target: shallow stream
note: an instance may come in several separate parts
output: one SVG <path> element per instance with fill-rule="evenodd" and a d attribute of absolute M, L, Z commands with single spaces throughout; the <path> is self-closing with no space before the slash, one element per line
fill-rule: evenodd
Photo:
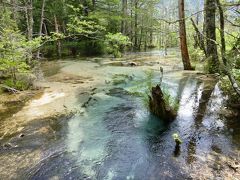
<path fill-rule="evenodd" d="M 21 151 L 40 151 L 40 156 L 34 165 L 30 167 L 26 165 L 25 168 L 19 168 L 15 179 L 144 179 L 201 179 L 208 178 L 213 179 L 240 178 L 238 168 L 240 157 L 240 119 L 226 119 L 221 111 L 224 107 L 224 97 L 215 79 L 195 72 L 181 72 L 181 63 L 177 55 L 169 58 L 164 57 L 160 51 L 155 51 L 151 53 L 128 54 L 126 62 L 137 62 L 138 66 L 132 67 L 122 64 L 120 65 L 112 60 L 92 59 L 77 61 L 80 69 L 68 66 L 72 61 L 63 62 L 65 70 L 69 68 L 72 73 L 79 71 L 88 71 L 88 69 L 81 69 L 81 67 L 91 67 L 95 73 L 89 72 L 88 76 L 97 76 L 105 81 L 104 85 L 93 87 L 92 92 L 87 94 L 87 101 L 83 102 L 81 91 L 77 96 L 79 103 L 79 112 L 72 116 L 53 121 L 49 120 L 56 132 L 54 138 L 51 136 L 40 142 L 32 137 L 28 137 L 24 140 L 14 142 L 23 148 L 12 148 L 11 152 L 0 149 L 0 156 L 8 156 L 8 153 L 18 153 L 21 157 Z M 178 115 L 175 121 L 169 125 L 164 124 L 162 120 L 150 114 L 142 97 L 138 93 L 146 93 L 147 87 L 146 70 L 152 69 L 153 75 L 152 83 L 159 83 L 159 66 L 163 66 L 164 74 L 162 85 L 179 103 Z M 171 136 L 177 132 L 183 141 L 180 154 L 175 152 L 175 145 Z M 117 75 L 125 78 L 113 84 L 113 76 Z M 22 166 L 16 162 L 15 166 Z M 29 144 L 34 146 L 28 148 Z"/>

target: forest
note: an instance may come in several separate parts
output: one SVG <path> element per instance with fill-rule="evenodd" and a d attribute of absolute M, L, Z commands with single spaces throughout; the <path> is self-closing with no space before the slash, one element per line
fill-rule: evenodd
<path fill-rule="evenodd" d="M 0 179 L 141 179 L 145 180 L 180 179 L 240 179 L 240 0 L 67 0 L 0 0 L 0 175 Z"/>

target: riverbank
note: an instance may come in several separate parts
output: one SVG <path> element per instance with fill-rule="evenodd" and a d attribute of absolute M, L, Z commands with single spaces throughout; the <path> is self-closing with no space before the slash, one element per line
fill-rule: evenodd
<path fill-rule="evenodd" d="M 0 167 L 1 173 L 1 177 L 6 179 L 18 177 L 20 169 L 29 168 L 35 165 L 40 159 L 42 150 L 41 149 L 55 139 L 60 130 L 61 124 L 66 124 L 67 120 L 73 115 L 77 113 L 82 113 L 80 101 L 82 104 L 87 101 L 90 95 L 94 91 L 93 89 L 99 81 L 84 75 L 82 76 L 73 74 L 68 69 L 64 69 L 66 62 L 62 61 L 58 62 L 43 62 L 42 67 L 45 74 L 42 79 L 33 85 L 41 90 L 30 91 L 26 91 L 15 94 L 0 94 L 1 104 L 0 139 L 1 144 L 0 149 L 0 162 L 5 165 Z M 74 67 L 76 63 L 69 61 L 66 67 L 69 68 L 69 63 Z M 54 66 L 57 66 L 60 65 L 64 68 L 60 68 L 54 72 Z M 17 165 L 21 163 L 21 167 Z"/>

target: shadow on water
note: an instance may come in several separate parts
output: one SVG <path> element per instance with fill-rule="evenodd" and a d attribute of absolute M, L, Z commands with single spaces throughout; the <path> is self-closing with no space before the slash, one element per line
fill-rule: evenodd
<path fill-rule="evenodd" d="M 97 179 L 158 179 L 162 177 L 161 179 L 166 179 L 171 178 L 171 174 L 177 177 L 185 178 L 188 176 L 183 174 L 179 167 L 174 165 L 173 161 L 171 160 L 171 156 L 159 157 L 157 152 L 161 149 L 166 147 L 159 145 L 164 141 L 160 137 L 168 127 L 160 120 L 143 109 L 145 107 L 139 107 L 138 103 L 129 98 L 127 102 L 116 107 L 111 108 L 104 117 L 104 124 L 108 131 L 111 132 L 110 138 L 106 145 L 107 156 L 100 165 L 96 166 Z M 170 174 L 166 174 L 170 170 Z"/>
<path fill-rule="evenodd" d="M 189 175 L 183 167 L 198 161 L 196 155 L 203 150 L 207 152 L 214 151 L 221 153 L 227 151 L 226 147 L 231 147 L 224 134 L 219 136 L 216 125 L 214 121 L 217 116 L 214 112 L 217 111 L 216 107 L 222 103 L 217 97 L 219 90 L 215 82 L 207 83 L 195 79 L 195 76 L 188 75 L 181 78 L 177 81 L 171 81 L 177 86 L 172 86 L 172 91 L 176 91 L 175 96 L 179 99 L 180 107 L 176 121 L 169 125 L 164 124 L 162 121 L 148 112 L 139 98 L 133 97 L 125 90 L 121 88 L 115 88 L 111 89 L 106 93 L 95 93 L 94 98 L 98 100 L 95 104 L 89 107 L 84 115 L 77 115 L 68 122 L 67 137 L 63 137 L 62 142 L 48 151 L 51 152 L 38 166 L 33 168 L 31 179 L 50 178 L 55 177 L 66 178 L 97 179 L 191 179 Z M 172 133 L 178 132 L 183 139 L 184 143 L 182 146 L 180 154 L 174 154 L 174 149 L 175 145 L 172 139 Z M 215 143 L 219 141 L 225 141 L 225 148 Z M 56 146 L 60 148 L 57 151 Z"/>
<path fill-rule="evenodd" d="M 50 136 L 49 142 L 42 148 L 41 159 L 37 165 L 27 170 L 21 170 L 20 174 L 23 174 L 23 179 L 149 179 L 153 180 L 166 179 L 191 179 L 191 169 L 194 165 L 198 166 L 202 165 L 199 160 L 199 156 L 205 156 L 210 153 L 215 152 L 221 155 L 229 155 L 236 147 L 239 148 L 240 130 L 239 122 L 233 121 L 228 121 L 218 114 L 223 104 L 223 97 L 215 80 L 206 80 L 197 78 L 197 75 L 193 73 L 178 73 L 168 73 L 163 80 L 163 86 L 167 87 L 170 93 L 179 103 L 179 108 L 177 117 L 175 121 L 168 125 L 164 124 L 162 120 L 150 114 L 139 96 L 132 96 L 124 88 L 131 84 L 119 86 L 109 85 L 102 91 L 100 90 L 93 93 L 91 98 L 96 100 L 85 108 L 85 113 L 76 115 L 63 123 L 60 127 L 56 126 L 52 127 L 58 133 L 56 138 Z M 177 132 L 183 141 L 179 155 L 174 154 L 175 144 L 171 135 Z M 218 162 L 217 156 L 214 161 Z"/>
<path fill-rule="evenodd" d="M 194 119 L 193 118 L 194 124 L 194 129 L 191 136 L 193 137 L 189 137 L 190 140 L 188 144 L 188 153 L 187 162 L 190 164 L 197 159 L 193 156 L 196 155 L 196 147 L 199 139 L 200 141 L 201 137 L 201 131 L 198 130 L 201 128 L 203 120 L 207 110 L 207 106 L 210 100 L 211 95 L 213 92 L 216 85 L 217 81 L 215 81 L 211 83 L 202 83 L 197 86 L 197 90 L 194 99 L 196 99 L 197 104 L 196 105 L 196 111 Z M 201 91 L 201 94 L 199 98 L 198 97 L 198 92 Z"/>

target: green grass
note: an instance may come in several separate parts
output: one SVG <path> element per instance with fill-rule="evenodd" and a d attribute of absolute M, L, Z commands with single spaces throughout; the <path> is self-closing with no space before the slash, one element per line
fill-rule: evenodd
<path fill-rule="evenodd" d="M 114 74 L 112 77 L 112 83 L 113 85 L 126 84 L 127 82 L 132 80 L 134 78 L 132 76 L 125 74 Z"/>
<path fill-rule="evenodd" d="M 145 73 L 145 78 L 142 80 L 136 82 L 136 86 L 132 87 L 129 91 L 131 95 L 141 97 L 142 100 L 144 105 L 148 108 L 149 106 L 149 96 L 151 95 L 152 87 L 156 86 L 158 84 L 153 83 L 154 74 L 153 70 L 143 72 Z M 179 108 L 179 102 L 174 98 L 173 98 L 168 90 L 162 86 L 161 86 L 164 96 L 164 98 L 166 105 L 173 108 L 173 110 L 177 111 Z"/>
<path fill-rule="evenodd" d="M 17 80 L 15 83 L 12 79 L 8 79 L 4 81 L 3 84 L 9 87 L 22 91 L 29 89 L 29 84 L 25 83 L 27 82 Z"/>

